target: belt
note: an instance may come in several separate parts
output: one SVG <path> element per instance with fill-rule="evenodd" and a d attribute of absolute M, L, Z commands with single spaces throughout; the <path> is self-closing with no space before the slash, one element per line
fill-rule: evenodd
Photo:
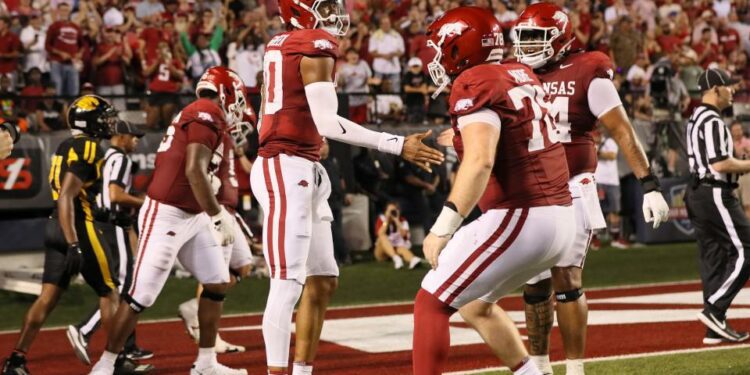
<path fill-rule="evenodd" d="M 711 178 L 700 178 L 696 175 L 693 175 L 693 184 L 696 188 L 699 185 L 722 188 L 735 189 L 738 187 L 738 183 L 731 183 Z"/>

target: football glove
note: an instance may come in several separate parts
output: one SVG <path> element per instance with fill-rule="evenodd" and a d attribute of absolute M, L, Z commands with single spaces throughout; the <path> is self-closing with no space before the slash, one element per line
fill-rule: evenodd
<path fill-rule="evenodd" d="M 71 278 L 77 275 L 81 271 L 82 261 L 82 252 L 78 242 L 76 242 L 69 245 L 66 253 L 65 260 L 65 264 L 66 272 Z"/>
<path fill-rule="evenodd" d="M 219 213 L 211 217 L 211 230 L 215 240 L 221 246 L 226 246 L 232 244 L 234 241 L 234 218 L 228 213 L 224 207 L 222 207 Z"/>

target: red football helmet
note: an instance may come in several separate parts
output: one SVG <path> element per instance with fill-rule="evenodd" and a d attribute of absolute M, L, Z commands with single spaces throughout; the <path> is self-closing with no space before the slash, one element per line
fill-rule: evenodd
<path fill-rule="evenodd" d="M 246 109 L 246 105 L 247 101 L 244 92 L 244 84 L 238 75 L 230 69 L 220 66 L 215 66 L 208 69 L 201 77 L 196 86 L 196 96 L 203 90 L 209 90 L 215 92 L 219 97 L 222 109 L 224 111 L 227 124 L 230 128 L 243 120 L 243 115 Z"/>
<path fill-rule="evenodd" d="M 436 97 L 450 82 L 450 76 L 454 76 L 468 68 L 489 61 L 498 61 L 502 59 L 503 52 L 502 48 L 504 44 L 501 25 L 489 9 L 471 6 L 455 8 L 446 12 L 428 27 L 426 33 L 428 38 L 427 45 L 437 51 L 433 61 L 428 64 L 428 70 L 433 81 L 439 88 L 432 96 Z"/>
<path fill-rule="evenodd" d="M 514 40 L 514 53 L 519 61 L 535 69 L 539 68 L 551 61 L 557 61 L 563 54 L 569 50 L 574 39 L 571 25 L 568 16 L 561 8 L 554 4 L 546 3 L 538 3 L 528 6 L 519 17 L 513 30 Z"/>
<path fill-rule="evenodd" d="M 336 36 L 343 36 L 347 33 L 350 23 L 349 17 L 346 12 L 343 0 L 279 0 L 279 5 L 281 18 L 284 23 L 299 29 L 314 29 L 319 27 Z"/>

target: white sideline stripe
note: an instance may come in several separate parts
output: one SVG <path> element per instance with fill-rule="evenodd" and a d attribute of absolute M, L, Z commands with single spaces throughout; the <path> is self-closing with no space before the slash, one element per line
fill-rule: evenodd
<path fill-rule="evenodd" d="M 591 358 L 583 360 L 586 363 L 604 362 L 628 359 L 632 359 L 682 354 L 702 352 L 713 351 L 737 349 L 750 348 L 750 344 L 738 344 L 734 345 L 724 345 L 713 347 L 699 348 L 685 349 L 643 353 Z M 467 370 L 455 372 L 445 373 L 445 375 L 458 375 L 479 374 L 491 371 L 510 371 L 509 367 L 499 366 L 473 370 Z M 565 364 L 564 360 L 560 361 L 551 362 L 552 365 L 558 365 Z"/>
<path fill-rule="evenodd" d="M 626 289 L 643 288 L 658 286 L 673 286 L 693 284 L 700 284 L 701 280 L 697 279 L 683 281 L 655 283 L 633 284 L 586 289 L 586 291 L 602 291 Z M 367 304 L 358 304 L 343 306 L 329 307 L 326 311 L 333 311 L 364 308 L 378 307 L 407 306 L 413 305 L 413 301 L 401 301 L 399 302 L 391 302 Z M 224 314 L 221 318 L 249 317 L 262 316 L 263 312 L 255 312 L 253 313 L 244 313 Z M 162 319 L 155 319 L 143 321 L 139 321 L 138 324 L 152 324 L 157 323 L 181 321 L 181 318 L 164 318 Z M 67 329 L 67 325 L 62 326 L 43 327 L 40 331 L 50 331 Z M 19 332 L 17 330 L 0 330 L 0 335 Z M 504 298 L 514 296 L 521 296 L 520 292 L 505 296 Z"/>

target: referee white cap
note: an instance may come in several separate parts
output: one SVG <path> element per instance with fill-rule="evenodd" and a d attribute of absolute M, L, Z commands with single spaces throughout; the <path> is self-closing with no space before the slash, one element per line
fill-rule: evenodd
<path fill-rule="evenodd" d="M 699 86 L 702 91 L 705 91 L 718 86 L 728 86 L 733 85 L 739 82 L 739 80 L 732 78 L 728 73 L 721 69 L 710 68 L 700 75 L 698 82 Z"/>

